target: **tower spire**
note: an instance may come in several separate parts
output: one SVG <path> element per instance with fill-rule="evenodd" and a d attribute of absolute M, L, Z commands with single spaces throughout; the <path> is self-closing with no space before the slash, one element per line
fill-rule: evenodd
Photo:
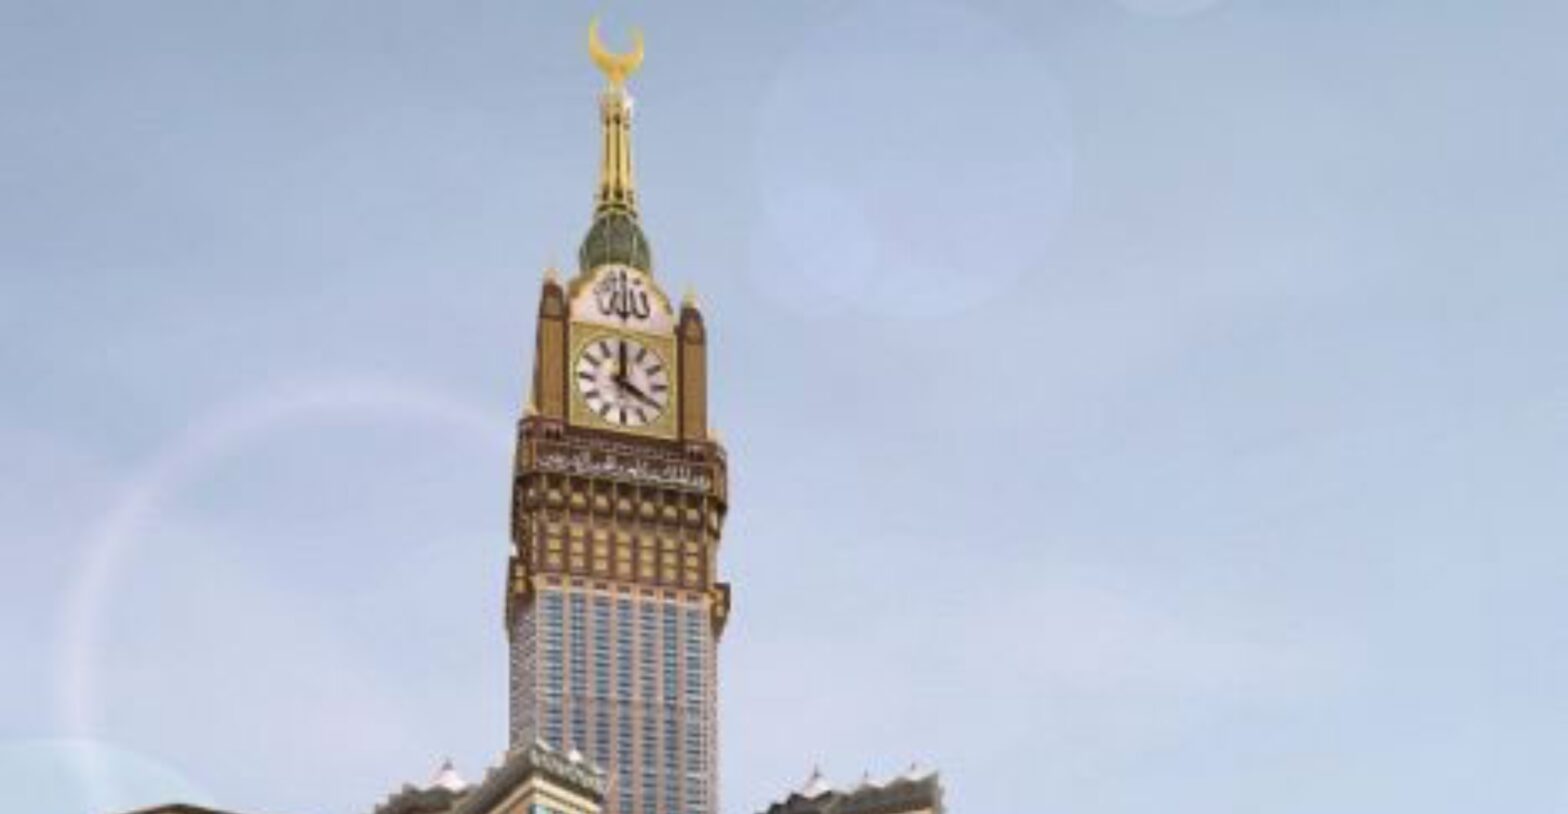
<path fill-rule="evenodd" d="M 631 145 L 632 99 L 625 87 L 626 80 L 640 68 L 645 50 L 641 30 L 633 29 L 633 49 L 623 53 L 610 52 L 599 37 L 598 22 L 597 17 L 589 24 L 588 49 L 593 61 L 606 76 L 607 86 L 598 97 L 604 138 L 593 222 L 579 252 L 580 270 L 585 273 L 607 263 L 625 264 L 651 274 L 652 270 L 651 250 L 639 224 Z"/>
<path fill-rule="evenodd" d="M 598 34 L 598 18 L 590 23 L 588 40 L 589 52 L 594 62 L 606 76 L 609 84 L 600 96 L 600 109 L 603 128 L 603 150 L 596 202 L 596 215 L 616 209 L 637 216 L 630 133 L 632 100 L 625 87 L 626 79 L 638 70 L 643 59 L 644 45 L 641 30 L 633 29 L 633 50 L 623 53 L 614 53 L 607 50 Z"/>

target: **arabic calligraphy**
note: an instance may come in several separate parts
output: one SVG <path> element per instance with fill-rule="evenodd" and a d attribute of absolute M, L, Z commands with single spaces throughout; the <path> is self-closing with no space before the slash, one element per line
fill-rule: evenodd
<path fill-rule="evenodd" d="M 594 298 L 601 315 L 616 317 L 623 322 L 634 319 L 641 321 L 648 319 L 652 312 L 649 294 L 641 279 L 631 274 L 625 268 L 616 268 L 608 271 L 600 277 L 593 287 Z"/>
<path fill-rule="evenodd" d="M 656 485 L 681 487 L 705 491 L 711 484 L 711 479 L 697 468 L 675 463 L 656 464 L 635 460 L 624 460 L 611 455 L 599 459 L 585 450 L 573 455 L 562 453 L 545 453 L 538 458 L 538 467 L 543 470 L 577 475 L 615 477 Z"/>

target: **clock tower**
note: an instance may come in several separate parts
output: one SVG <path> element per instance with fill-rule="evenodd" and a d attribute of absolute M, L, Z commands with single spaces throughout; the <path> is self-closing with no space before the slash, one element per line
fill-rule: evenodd
<path fill-rule="evenodd" d="M 655 277 L 651 248 L 640 224 L 631 152 L 632 103 L 625 81 L 640 66 L 644 46 L 639 32 L 631 53 L 609 53 L 590 26 L 588 50 L 609 81 L 598 99 L 604 141 L 592 223 L 581 246 L 577 272 L 564 282 L 552 269 L 541 287 L 530 393 L 518 430 L 512 494 L 512 551 L 507 575 L 506 628 L 510 643 L 510 739 L 515 749 L 540 741 L 563 751 L 578 750 L 607 771 L 606 813 L 613 814 L 717 814 L 717 645 L 730 608 L 729 585 L 717 580 L 717 556 L 728 497 L 725 451 L 708 429 L 706 333 L 702 314 L 692 296 L 676 307 Z"/>

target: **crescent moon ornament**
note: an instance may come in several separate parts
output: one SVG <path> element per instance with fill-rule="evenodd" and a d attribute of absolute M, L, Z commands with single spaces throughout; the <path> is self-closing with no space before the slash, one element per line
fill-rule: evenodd
<path fill-rule="evenodd" d="M 632 29 L 633 47 L 631 51 L 624 53 L 615 53 L 608 50 L 600 39 L 598 29 L 598 18 L 594 17 L 590 24 L 588 34 L 588 48 L 593 61 L 608 78 L 612 86 L 618 88 L 623 86 L 626 79 L 640 68 L 644 54 L 644 43 L 641 29 Z"/>

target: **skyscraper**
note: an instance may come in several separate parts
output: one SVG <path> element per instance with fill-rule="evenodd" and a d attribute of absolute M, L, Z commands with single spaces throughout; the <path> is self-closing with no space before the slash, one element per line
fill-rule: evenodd
<path fill-rule="evenodd" d="M 714 814 L 717 810 L 716 648 L 730 607 L 729 586 L 717 580 L 717 556 L 727 501 L 726 456 L 707 424 L 706 337 L 702 314 L 690 296 L 677 309 L 654 276 L 651 247 L 640 225 L 631 151 L 632 101 L 625 84 L 643 59 L 640 33 L 632 52 L 609 53 L 591 27 L 589 50 L 608 82 L 599 99 L 603 149 L 592 223 L 581 245 L 577 272 L 564 282 L 551 273 L 542 285 L 529 401 L 518 429 L 512 508 L 512 553 L 507 581 L 506 624 L 511 650 L 511 742 L 515 749 L 540 740 L 562 750 L 578 750 L 608 771 L 605 810 L 611 814 Z"/>
<path fill-rule="evenodd" d="M 706 330 L 694 296 L 675 307 L 653 275 L 652 253 L 639 221 L 631 151 L 632 102 L 624 83 L 642 62 L 641 36 L 630 53 L 609 53 L 590 27 L 590 52 L 609 80 L 599 99 L 604 147 L 592 223 L 581 246 L 577 273 L 563 282 L 552 269 L 542 284 L 529 397 L 518 425 L 511 508 L 512 548 L 506 580 L 505 626 L 510 646 L 510 744 L 501 761 L 473 785 L 465 784 L 448 761 L 428 784 L 402 786 L 371 810 L 376 814 L 718 814 L 717 646 L 730 610 L 730 586 L 717 580 L 718 549 L 728 502 L 726 453 L 707 423 Z M 943 814 L 942 789 L 934 773 L 915 771 L 881 784 L 867 778 L 849 790 L 834 789 L 818 772 L 765 814 Z M 138 814 L 224 814 L 176 803 Z"/>

